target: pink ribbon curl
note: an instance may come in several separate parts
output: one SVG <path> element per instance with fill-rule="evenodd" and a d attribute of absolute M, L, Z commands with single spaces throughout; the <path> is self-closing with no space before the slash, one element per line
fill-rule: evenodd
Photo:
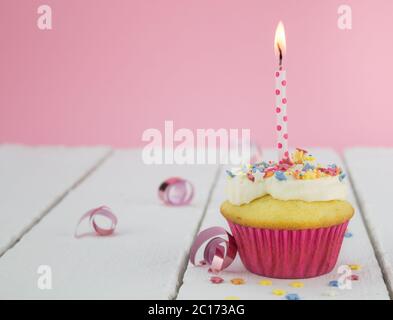
<path fill-rule="evenodd" d="M 88 232 L 86 233 L 78 234 L 78 229 L 82 221 L 88 218 L 90 223 L 94 230 L 97 235 L 102 236 L 106 236 L 111 235 L 114 231 L 116 227 L 117 223 L 117 217 L 113 213 L 110 208 L 104 206 L 100 206 L 100 207 L 92 209 L 85 213 L 80 219 L 77 224 L 76 229 L 74 235 L 75 238 L 80 238 L 87 235 L 92 235 Z M 110 220 L 111 224 L 110 228 L 104 228 L 99 226 L 95 219 L 98 215 L 102 216 Z"/>
<path fill-rule="evenodd" d="M 205 242 L 209 240 L 204 249 L 204 262 L 210 265 L 212 272 L 217 273 L 225 269 L 232 263 L 236 256 L 237 252 L 237 246 L 234 237 L 223 228 L 221 227 L 211 227 L 200 232 L 197 236 L 191 248 L 190 253 L 190 262 L 195 265 L 196 265 L 195 261 L 196 255 L 198 251 Z M 228 240 L 221 237 L 222 236 L 226 236 Z"/>
<path fill-rule="evenodd" d="M 194 195 L 194 188 L 191 182 L 182 178 L 176 177 L 171 178 L 167 179 L 159 186 L 158 193 L 159 197 L 166 205 L 173 206 L 181 206 L 188 205 L 191 201 Z"/>

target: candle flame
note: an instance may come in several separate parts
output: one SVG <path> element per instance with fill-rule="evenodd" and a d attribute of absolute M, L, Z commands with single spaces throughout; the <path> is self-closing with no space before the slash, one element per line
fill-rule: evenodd
<path fill-rule="evenodd" d="M 286 42 L 285 31 L 283 23 L 280 21 L 277 26 L 275 34 L 274 44 L 274 48 L 276 56 L 280 57 L 280 61 L 281 60 L 286 51 Z"/>

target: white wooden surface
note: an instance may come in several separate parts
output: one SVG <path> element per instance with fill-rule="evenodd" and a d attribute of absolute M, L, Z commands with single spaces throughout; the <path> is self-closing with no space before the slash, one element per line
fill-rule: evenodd
<path fill-rule="evenodd" d="M 242 299 L 285 299 L 271 294 L 273 289 L 282 289 L 289 293 L 298 293 L 301 299 L 388 299 L 388 293 L 358 209 L 352 193 L 350 199 L 355 205 L 357 212 L 349 227 L 354 237 L 345 239 L 338 264 L 359 264 L 363 269 L 352 272 L 360 277 L 359 281 L 353 281 L 353 290 L 341 290 L 329 287 L 328 282 L 339 277 L 335 272 L 319 278 L 304 280 L 305 288 L 293 288 L 288 285 L 293 281 L 272 279 L 273 286 L 261 286 L 257 283 L 263 278 L 246 272 L 238 258 L 232 266 L 221 274 L 226 283 L 215 285 L 209 282 L 210 275 L 205 268 L 195 267 L 187 264 L 188 251 L 202 218 L 210 195 L 211 199 L 201 229 L 220 224 L 229 229 L 219 212 L 219 206 L 224 199 L 225 173 L 216 180 L 217 166 L 147 166 L 141 163 L 139 150 L 117 151 L 101 163 L 109 149 L 28 148 L 16 146 L 0 146 L 0 190 L 3 198 L 0 204 L 0 245 L 5 253 L 0 258 L 0 299 L 23 298 L 43 299 L 48 298 L 97 298 L 220 299 L 235 297 Z M 388 199 L 389 191 L 387 184 L 377 196 L 375 190 L 380 182 L 367 175 L 365 180 L 362 167 L 374 157 L 352 166 L 352 158 L 357 159 L 356 153 L 347 152 L 347 158 L 360 199 L 378 246 L 387 274 L 391 271 L 391 240 L 387 218 L 377 214 L 388 208 L 388 204 L 379 202 Z M 103 204 L 109 205 L 120 219 L 116 234 L 110 237 L 93 237 L 74 239 L 73 234 L 77 220 L 86 210 Z M 191 206 L 175 208 L 162 205 L 157 198 L 157 187 L 165 178 L 176 175 L 187 178 L 195 184 L 196 196 Z M 52 268 L 53 286 L 52 290 L 40 290 L 36 282 L 40 276 L 37 272 L 39 265 L 48 265 Z M 321 149 L 313 151 L 321 162 L 341 162 L 335 152 Z M 246 284 L 235 286 L 228 281 L 236 276 L 246 279 Z M 270 150 L 265 150 L 264 157 L 272 160 L 275 154 Z M 13 247 L 9 248 L 25 231 L 23 238 Z M 388 159 L 389 155 L 381 151 L 379 155 Z M 216 182 L 214 193 L 209 192 Z M 336 296 L 324 295 L 333 292 Z"/>
<path fill-rule="evenodd" d="M 66 197 L 16 245 L 0 258 L 0 299 L 22 298 L 45 299 L 71 298 L 144 299 L 167 299 L 174 298 L 177 292 L 177 287 L 183 273 L 189 248 L 196 232 L 217 172 L 217 166 L 147 166 L 141 162 L 140 151 L 116 151 L 110 158 Z M 119 219 L 117 233 L 109 237 L 93 237 L 78 239 L 73 238 L 74 228 L 80 216 L 89 209 L 105 204 L 110 206 Z M 196 192 L 192 205 L 185 207 L 168 207 L 161 204 L 157 196 L 157 188 L 164 179 L 172 176 L 181 176 L 188 179 L 194 183 Z M 40 290 L 37 286 L 38 275 L 37 268 L 41 265 L 48 265 L 52 268 L 53 286 L 52 290 Z M 40 188 L 51 191 L 40 184 Z"/>
<path fill-rule="evenodd" d="M 391 182 L 393 178 L 393 149 L 383 148 L 353 148 L 345 151 L 345 160 L 350 170 L 351 178 L 355 186 L 356 192 L 375 247 L 376 247 L 376 253 L 384 268 L 384 274 L 392 294 L 393 292 L 393 210 L 391 204 L 393 193 Z"/>
<path fill-rule="evenodd" d="M 344 239 L 343 247 L 336 267 L 345 264 L 357 264 L 362 266 L 361 270 L 352 272 L 360 277 L 359 281 L 352 281 L 352 290 L 342 290 L 328 286 L 329 281 L 337 279 L 339 275 L 335 271 L 327 275 L 311 279 L 299 280 L 304 283 L 304 288 L 292 288 L 289 284 L 294 282 L 290 280 L 270 279 L 273 286 L 262 286 L 257 283 L 264 278 L 253 274 L 245 270 L 238 256 L 233 265 L 219 274 L 226 281 L 221 284 L 213 284 L 208 280 L 211 276 L 206 267 L 196 267 L 190 264 L 187 269 L 178 295 L 178 299 L 222 299 L 229 298 L 252 299 L 285 299 L 284 297 L 272 294 L 273 289 L 282 289 L 289 293 L 298 293 L 301 299 L 389 299 L 388 293 L 366 231 L 362 221 L 360 212 L 354 198 L 353 192 L 351 190 L 350 200 L 356 208 L 356 215 L 351 221 L 348 229 L 353 233 L 353 237 Z M 218 225 L 223 226 L 229 231 L 229 228 L 219 212 L 219 207 L 225 197 L 223 192 L 226 176 L 222 171 L 213 194 L 206 216 L 202 223 L 201 230 L 209 227 Z M 333 151 L 325 149 L 314 149 L 313 153 L 321 163 L 341 163 L 339 156 Z M 247 282 L 243 285 L 234 285 L 229 282 L 233 278 L 242 278 Z M 275 159 L 273 150 L 265 150 L 263 154 L 264 159 Z M 326 296 L 333 292 L 334 296 Z"/>
<path fill-rule="evenodd" d="M 31 148 L 23 146 L 9 145 L 0 145 L 0 252 L 0 256 L 16 241 L 54 205 L 104 158 L 109 152 L 109 148 L 79 148 L 45 147 Z"/>

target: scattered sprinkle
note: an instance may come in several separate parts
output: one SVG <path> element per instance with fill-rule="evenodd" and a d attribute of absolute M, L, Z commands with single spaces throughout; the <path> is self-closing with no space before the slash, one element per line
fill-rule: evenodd
<path fill-rule="evenodd" d="M 359 280 L 359 276 L 357 275 L 352 275 L 348 278 L 353 281 L 358 281 Z"/>
<path fill-rule="evenodd" d="M 282 296 L 286 294 L 286 291 L 281 289 L 275 289 L 271 292 L 275 295 L 278 296 Z"/>
<path fill-rule="evenodd" d="M 304 283 L 300 282 L 293 282 L 289 285 L 292 287 L 296 288 L 300 288 L 304 287 Z"/>
<path fill-rule="evenodd" d="M 227 300 L 240 300 L 240 298 L 236 296 L 228 296 L 223 299 Z"/>
<path fill-rule="evenodd" d="M 227 175 L 232 178 L 236 177 L 235 176 L 235 174 L 233 174 L 230 170 L 226 170 Z"/>
<path fill-rule="evenodd" d="M 237 285 L 241 285 L 245 284 L 245 280 L 241 278 L 235 278 L 230 280 L 232 284 Z"/>
<path fill-rule="evenodd" d="M 349 238 L 353 237 L 353 234 L 351 233 L 352 232 L 346 231 L 344 235 L 345 238 Z"/>
<path fill-rule="evenodd" d="M 361 268 L 361 266 L 356 264 L 349 264 L 348 267 L 352 270 L 360 270 Z"/>
<path fill-rule="evenodd" d="M 332 287 L 338 287 L 339 285 L 337 280 L 331 280 L 333 281 L 329 281 L 329 286 Z"/>
<path fill-rule="evenodd" d="M 346 174 L 343 173 L 339 175 L 339 181 L 343 181 L 345 179 L 346 175 Z"/>
<path fill-rule="evenodd" d="M 284 297 L 288 300 L 300 300 L 300 298 L 298 294 L 294 293 L 289 293 L 291 294 L 288 294 Z"/>
<path fill-rule="evenodd" d="M 272 285 L 272 281 L 270 280 L 261 280 L 260 282 L 259 280 L 259 285 L 266 286 L 270 286 Z"/>
<path fill-rule="evenodd" d="M 210 278 L 210 282 L 214 284 L 219 284 L 225 281 L 224 280 L 224 279 L 220 277 L 216 276 L 214 276 Z"/>

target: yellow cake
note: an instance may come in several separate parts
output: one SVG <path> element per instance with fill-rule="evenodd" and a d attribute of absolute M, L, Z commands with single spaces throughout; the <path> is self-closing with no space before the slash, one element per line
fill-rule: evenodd
<path fill-rule="evenodd" d="M 354 215 L 354 210 L 350 203 L 344 200 L 316 201 L 310 202 L 298 200 L 278 200 L 273 198 L 269 194 L 242 205 L 233 205 L 227 200 L 221 206 L 221 213 L 226 219 L 243 226 L 271 229 L 280 229 L 293 230 L 317 228 L 328 227 L 340 224 L 350 219 Z"/>

